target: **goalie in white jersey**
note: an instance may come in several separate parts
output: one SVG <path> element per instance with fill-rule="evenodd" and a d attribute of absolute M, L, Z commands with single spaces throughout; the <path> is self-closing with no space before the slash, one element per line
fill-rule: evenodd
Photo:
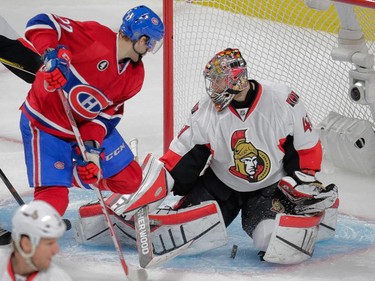
<path fill-rule="evenodd" d="M 322 159 L 322 148 L 317 132 L 314 130 L 300 97 L 288 86 L 267 81 L 260 82 L 248 79 L 246 62 L 238 49 L 225 49 L 214 56 L 207 64 L 204 70 L 207 95 L 193 107 L 189 120 L 172 142 L 166 154 L 160 159 L 174 179 L 173 193 L 183 197 L 175 208 L 181 209 L 210 200 L 215 200 L 220 207 L 226 227 L 242 212 L 242 228 L 253 240 L 255 247 L 261 251 L 261 257 L 268 262 L 291 264 L 300 262 L 312 256 L 319 229 L 323 232 L 321 221 L 327 219 L 331 234 L 322 234 L 321 238 L 333 237 L 338 204 L 337 188 L 333 183 L 325 187 L 314 176 L 320 170 Z"/>
<path fill-rule="evenodd" d="M 50 281 L 54 280 L 63 281 L 72 281 L 70 276 L 52 262 L 52 257 L 59 252 L 58 240 L 65 232 L 66 228 L 65 224 L 56 210 L 46 202 L 42 201 L 33 201 L 20 207 L 13 216 L 12 225 L 12 245 L 0 247 L 0 281 Z"/>
<path fill-rule="evenodd" d="M 266 81 L 261 83 L 254 80 L 248 80 L 246 63 L 238 49 L 226 49 L 216 54 L 206 65 L 204 73 L 208 95 L 194 106 L 187 123 L 171 143 L 168 151 L 158 160 L 145 160 L 142 184 L 137 196 L 130 199 L 114 193 L 106 202 L 107 206 L 114 212 L 117 225 L 121 229 L 120 238 L 127 244 L 135 241 L 134 222 L 127 220 L 139 209 L 143 202 L 154 202 L 149 205 L 151 226 L 151 242 L 144 246 L 159 260 L 168 259 L 176 254 L 196 254 L 224 245 L 227 241 L 226 227 L 230 225 L 241 211 L 243 229 L 251 237 L 263 260 L 274 263 L 291 264 L 301 262 L 311 257 L 317 240 L 334 237 L 339 202 L 337 187 L 333 184 L 325 186 L 315 178 L 315 173 L 321 169 L 322 149 L 318 134 L 314 130 L 299 96 L 287 86 Z M 98 202 L 80 207 L 80 223 L 75 227 L 78 240 L 84 243 L 102 243 L 105 227 Z M 173 207 L 154 209 L 161 202 L 169 190 L 183 198 Z M 144 266 L 151 264 L 150 257 Z"/>

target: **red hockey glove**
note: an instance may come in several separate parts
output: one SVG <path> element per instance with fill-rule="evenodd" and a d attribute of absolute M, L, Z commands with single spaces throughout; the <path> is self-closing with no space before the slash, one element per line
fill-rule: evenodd
<path fill-rule="evenodd" d="M 102 176 L 102 172 L 100 164 L 100 160 L 104 155 L 104 149 L 99 147 L 99 145 L 94 141 L 86 141 L 85 144 L 87 155 L 88 161 L 84 161 L 81 154 L 77 159 L 77 172 L 80 178 L 84 183 L 88 184 L 92 184 L 97 183 L 101 180 Z"/>
<path fill-rule="evenodd" d="M 290 201 L 296 204 L 295 211 L 298 214 L 312 214 L 321 212 L 330 207 L 335 203 L 338 197 L 338 189 L 336 185 L 332 184 L 325 186 L 312 175 L 307 174 L 301 171 L 295 171 L 292 176 L 283 177 L 278 183 L 278 187 Z"/>
<path fill-rule="evenodd" d="M 60 45 L 55 49 L 47 49 L 43 55 L 42 58 L 46 67 L 46 72 L 44 73 L 44 77 L 46 84 L 46 89 L 49 91 L 53 91 L 56 89 L 62 88 L 66 83 L 69 75 L 70 70 L 69 70 L 71 59 L 71 52 L 64 46 Z"/>

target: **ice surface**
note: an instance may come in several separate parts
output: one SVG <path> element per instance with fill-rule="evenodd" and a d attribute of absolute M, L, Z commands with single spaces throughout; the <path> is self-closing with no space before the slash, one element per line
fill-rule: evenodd
<path fill-rule="evenodd" d="M 160 267 L 149 270 L 149 280 L 180 281 L 198 281 L 215 280 L 219 281 L 274 280 L 375 280 L 375 176 L 365 176 L 338 169 L 325 160 L 319 178 L 326 183 L 335 182 L 339 187 L 341 204 L 336 236 L 334 240 L 318 243 L 312 259 L 300 265 L 286 266 L 274 265 L 260 262 L 250 240 L 242 230 L 238 218 L 229 228 L 229 243 L 223 247 L 201 255 L 186 257 L 178 257 Z M 162 51 L 154 55 L 148 54 L 144 59 L 146 70 L 146 80 L 141 93 L 126 103 L 125 115 L 119 126 L 119 130 L 126 140 L 137 137 L 140 143 L 139 151 L 141 160 L 149 151 L 160 157 L 162 150 L 162 78 Z M 40 12 L 50 12 L 81 20 L 96 20 L 116 30 L 125 11 L 141 3 L 149 6 L 161 15 L 162 11 L 162 0 L 131 1 L 75 0 L 53 1 L 1 0 L 1 15 L 22 35 L 27 19 Z M 20 113 L 18 109 L 26 95 L 29 85 L 19 79 L 0 65 L 0 166 L 26 202 L 31 201 L 32 193 L 28 187 L 20 134 L 18 124 Z M 116 251 L 113 247 L 93 247 L 78 245 L 73 238 L 73 231 L 68 231 L 61 241 L 61 253 L 54 259 L 65 268 L 75 280 L 85 281 L 104 280 L 125 280 Z M 11 215 L 18 205 L 4 185 L 0 182 L 0 220 L 5 227 L 9 228 Z M 77 219 L 76 209 L 81 205 L 95 199 L 95 192 L 73 189 L 70 193 L 70 203 L 66 216 L 73 222 Z M 124 250 L 126 261 L 133 266 L 137 266 L 138 262 L 135 250 L 125 246 Z M 236 259 L 231 259 L 230 255 L 233 244 L 239 245 Z"/>

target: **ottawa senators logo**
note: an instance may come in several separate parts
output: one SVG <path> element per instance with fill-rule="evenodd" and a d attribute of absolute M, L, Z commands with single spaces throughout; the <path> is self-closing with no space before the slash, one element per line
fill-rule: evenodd
<path fill-rule="evenodd" d="M 246 142 L 245 134 L 246 130 L 240 130 L 233 133 L 231 140 L 231 144 L 233 155 L 235 165 L 230 167 L 229 170 L 232 174 L 243 179 L 245 179 L 250 182 L 258 182 L 264 180 L 270 172 L 271 164 L 270 160 L 266 153 L 258 149 L 250 142 Z"/>
<path fill-rule="evenodd" d="M 274 199 L 272 200 L 272 204 L 271 211 L 272 211 L 276 213 L 285 213 L 285 208 L 282 203 L 281 203 L 279 199 Z"/>

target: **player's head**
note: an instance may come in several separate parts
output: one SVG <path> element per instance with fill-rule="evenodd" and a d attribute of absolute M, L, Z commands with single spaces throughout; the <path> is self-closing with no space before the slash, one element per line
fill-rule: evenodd
<path fill-rule="evenodd" d="M 149 8 L 143 5 L 130 9 L 123 17 L 122 22 L 120 27 L 120 31 L 132 41 L 135 42 L 139 40 L 142 36 L 146 36 L 148 39 L 147 43 L 148 47 L 148 51 L 155 53 L 159 50 L 162 45 L 163 41 L 164 31 L 164 25 L 162 21 L 158 15 Z"/>
<path fill-rule="evenodd" d="M 217 110 L 220 111 L 227 107 L 233 99 L 235 95 L 239 93 L 248 87 L 248 79 L 246 63 L 238 49 L 228 48 L 218 53 L 207 63 L 203 72 L 205 80 L 206 90 L 211 99 L 214 103 Z"/>
<path fill-rule="evenodd" d="M 36 267 L 33 261 L 31 260 L 34 255 L 38 246 L 45 240 L 52 240 L 57 245 L 55 240 L 61 237 L 64 233 L 66 229 L 66 226 L 59 214 L 52 206 L 45 202 L 36 200 L 21 206 L 15 213 L 12 220 L 12 237 L 15 246 L 19 253 L 23 256 L 30 266 Z M 20 241 L 26 237 L 27 239 L 27 244 Z M 51 256 L 55 254 L 51 252 Z"/>

